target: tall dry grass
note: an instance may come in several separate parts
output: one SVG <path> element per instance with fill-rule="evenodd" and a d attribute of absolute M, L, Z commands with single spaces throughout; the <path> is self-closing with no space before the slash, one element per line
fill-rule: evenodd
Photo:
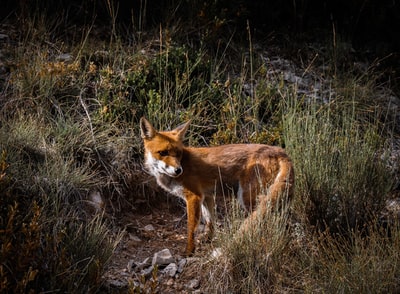
<path fill-rule="evenodd" d="M 288 207 L 279 212 L 271 212 L 266 219 L 260 219 L 251 234 L 237 239 L 237 231 L 244 217 L 235 204 L 223 213 L 223 226 L 218 229 L 215 245 L 223 250 L 222 258 L 206 261 L 198 267 L 204 281 L 202 285 L 209 293 L 322 292 L 398 292 L 399 235 L 398 224 L 394 223 L 388 228 L 380 227 L 378 220 L 382 208 L 389 196 L 392 175 L 387 171 L 386 139 L 394 134 L 388 129 L 382 130 L 382 117 L 387 117 L 377 101 L 369 98 L 377 89 L 376 77 L 371 75 L 353 76 L 351 72 L 340 77 L 339 67 L 333 64 L 335 75 L 328 103 L 324 104 L 307 96 L 300 97 L 295 86 L 287 86 L 283 78 L 269 75 L 267 66 L 257 53 L 249 30 L 247 48 L 237 47 L 232 36 L 218 43 L 219 47 L 210 49 L 206 42 L 211 33 L 200 40 L 188 42 L 188 35 L 182 33 L 181 26 L 160 27 L 145 34 L 135 35 L 137 42 L 126 43 L 115 24 L 115 7 L 110 6 L 111 34 L 101 38 L 95 26 L 89 25 L 69 35 L 66 42 L 57 36 L 63 19 L 48 19 L 39 13 L 25 20 L 18 40 L 6 46 L 11 72 L 2 82 L 0 106 L 0 197 L 1 204 L 0 233 L 0 291 L 28 291 L 96 292 L 101 286 L 101 276 L 121 235 L 113 234 L 106 213 L 116 213 L 125 206 L 131 207 L 138 198 L 147 198 L 156 193 L 141 169 L 142 148 L 137 123 L 144 114 L 160 129 L 168 129 L 192 118 L 192 123 L 187 142 L 192 145 L 211 145 L 241 142 L 251 142 L 284 145 L 292 158 L 296 169 L 295 197 Z M 91 192 L 100 192 L 107 209 L 93 214 L 87 208 Z M 145 24 L 142 18 L 136 28 L 141 30 Z M 336 62 L 340 59 L 336 50 L 335 59 L 323 62 Z M 393 121 L 383 121 L 388 126 Z"/>

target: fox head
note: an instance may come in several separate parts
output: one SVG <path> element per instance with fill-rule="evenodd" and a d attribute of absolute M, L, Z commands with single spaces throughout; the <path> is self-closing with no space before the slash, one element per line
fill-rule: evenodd
<path fill-rule="evenodd" d="M 191 122 L 189 121 L 171 131 L 158 131 L 152 126 L 148 120 L 142 117 L 140 121 L 141 136 L 144 142 L 145 154 L 145 163 L 150 172 L 155 176 L 162 174 L 172 177 L 178 177 L 183 173 L 183 169 L 181 165 L 181 161 L 183 153 L 183 140 L 186 132 Z"/>

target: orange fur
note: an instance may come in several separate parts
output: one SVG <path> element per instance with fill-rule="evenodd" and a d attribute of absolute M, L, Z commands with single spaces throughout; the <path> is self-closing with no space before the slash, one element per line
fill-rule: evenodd
<path fill-rule="evenodd" d="M 189 256 L 195 249 L 195 241 L 194 234 L 202 215 L 206 225 L 206 229 L 210 237 L 212 236 L 215 210 L 215 197 L 223 195 L 226 191 L 234 190 L 238 196 L 240 202 L 247 211 L 254 211 L 245 222 L 244 228 L 251 226 L 251 221 L 259 214 L 265 215 L 268 209 L 275 206 L 280 196 L 292 196 L 294 180 L 294 172 L 291 160 L 282 148 L 259 144 L 233 144 L 214 147 L 203 147 L 197 148 L 184 146 L 182 141 L 189 126 L 188 122 L 171 131 L 157 131 L 144 117 L 140 121 L 141 135 L 144 141 L 145 157 L 145 163 L 151 174 L 155 176 L 157 183 L 167 191 L 186 200 L 188 234 L 186 252 Z"/>

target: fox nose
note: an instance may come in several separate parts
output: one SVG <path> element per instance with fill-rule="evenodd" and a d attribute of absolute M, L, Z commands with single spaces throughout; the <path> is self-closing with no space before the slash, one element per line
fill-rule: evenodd
<path fill-rule="evenodd" d="M 177 167 L 175 170 L 175 174 L 178 176 L 182 174 L 183 170 L 181 167 Z"/>

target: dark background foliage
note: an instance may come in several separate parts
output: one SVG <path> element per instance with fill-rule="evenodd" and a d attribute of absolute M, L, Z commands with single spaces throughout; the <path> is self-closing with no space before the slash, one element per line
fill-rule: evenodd
<path fill-rule="evenodd" d="M 196 1 L 180 0 L 159 1 L 135 0 L 86 0 L 82 1 L 22 0 L 16 1 L 4 0 L 0 12 L 0 19 L 15 18 L 23 25 L 26 19 L 34 17 L 37 13 L 46 14 L 51 18 L 59 19 L 62 23 L 57 23 L 53 31 L 54 38 L 62 37 L 65 42 L 76 40 L 82 27 L 93 24 L 100 31 L 98 39 L 108 40 L 113 33 L 125 38 L 125 42 L 133 43 L 142 38 L 142 34 L 146 34 L 153 29 L 165 28 L 169 26 L 181 26 L 180 31 L 187 31 L 186 41 L 194 44 L 202 40 L 211 48 L 217 48 L 221 39 L 227 39 L 233 36 L 236 41 L 247 43 L 249 34 L 259 43 L 264 42 L 264 46 L 277 45 L 282 49 L 286 48 L 289 55 L 298 54 L 306 44 L 315 43 L 339 42 L 346 44 L 348 53 L 347 62 L 366 61 L 376 63 L 387 79 L 391 80 L 393 88 L 397 93 L 400 68 L 400 3 L 395 0 L 337 0 L 282 0 L 254 1 L 234 0 Z"/>
<path fill-rule="evenodd" d="M 147 1 L 143 0 L 125 1 L 105 1 L 86 0 L 82 1 L 69 1 L 65 0 L 53 1 L 18 0 L 20 1 L 4 0 L 0 14 L 2 18 L 14 15 L 23 18 L 41 7 L 48 10 L 49 15 L 60 13 L 68 15 L 67 19 L 69 23 L 93 22 L 93 15 L 98 22 L 109 22 L 110 8 L 114 9 L 117 13 L 117 22 L 122 25 L 129 26 L 133 19 L 143 18 L 141 25 L 154 26 L 174 20 L 190 21 L 199 25 L 217 18 L 239 31 L 246 30 L 247 20 L 253 29 L 261 33 L 268 33 L 272 31 L 277 31 L 294 36 L 301 36 L 307 33 L 317 37 L 322 33 L 335 31 L 345 37 L 355 46 L 363 46 L 367 45 L 382 50 L 398 50 L 400 46 L 400 40 L 398 30 L 400 22 L 400 6 L 397 0 L 353 0 L 349 1 L 341 0 L 336 1 L 306 0 L 291 0 L 245 1 L 241 0 L 229 1 L 225 0 L 207 1 L 184 1 L 180 0 L 160 1 Z"/>

